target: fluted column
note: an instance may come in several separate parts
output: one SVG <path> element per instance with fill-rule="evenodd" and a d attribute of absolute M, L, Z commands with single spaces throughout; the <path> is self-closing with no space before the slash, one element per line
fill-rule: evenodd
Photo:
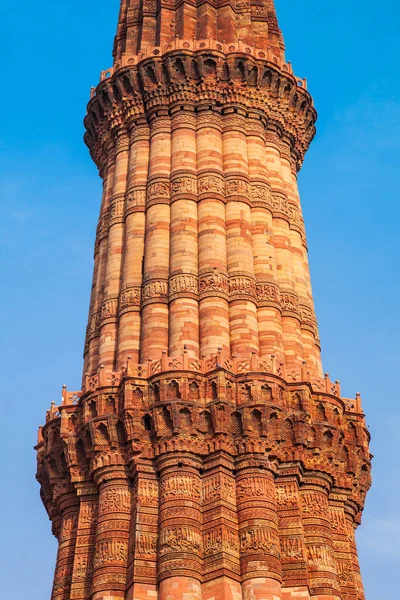
<path fill-rule="evenodd" d="M 230 353 L 229 308 L 225 216 L 221 121 L 220 115 L 210 110 L 208 106 L 202 108 L 198 115 L 197 126 L 198 207 L 199 291 L 200 351 L 202 357 L 217 353 L 219 346 L 228 356 Z"/>
<path fill-rule="evenodd" d="M 231 600 L 234 595 L 235 600 L 240 600 L 242 596 L 240 580 L 240 561 L 238 523 L 236 507 L 236 491 L 233 459 L 222 453 L 209 454 L 204 463 L 204 474 L 202 478 L 202 512 L 203 534 L 203 566 L 204 582 L 202 588 L 203 600 L 212 600 L 212 598 L 220 600 Z"/>
<path fill-rule="evenodd" d="M 277 278 L 280 289 L 280 297 L 282 313 L 282 328 L 286 366 L 289 368 L 300 367 L 303 360 L 303 349 L 300 323 L 299 302 L 298 295 L 294 286 L 295 276 L 293 266 L 293 258 L 291 247 L 290 229 L 287 214 L 287 196 L 284 190 L 284 185 L 281 171 L 280 154 L 280 140 L 277 132 L 269 128 L 266 133 L 266 148 L 268 175 L 272 191 L 273 227 L 273 242 L 275 249 L 277 272 Z"/>
<path fill-rule="evenodd" d="M 157 599 L 157 557 L 158 533 L 159 485 L 155 470 L 151 461 L 136 459 L 133 471 L 132 504 L 129 543 L 127 579 L 127 600 L 140 599 L 151 597 Z"/>
<path fill-rule="evenodd" d="M 121 367 L 125 365 L 128 356 L 132 357 L 133 362 L 138 363 L 140 359 L 141 295 L 144 248 L 146 187 L 149 167 L 149 129 L 146 122 L 138 122 L 134 127 L 131 133 L 127 190 L 125 208 L 124 256 L 123 260 L 121 290 L 119 301 L 118 363 Z"/>
<path fill-rule="evenodd" d="M 91 375 L 96 372 L 99 363 L 98 358 L 100 339 L 100 329 L 101 311 L 104 289 L 104 283 L 107 264 L 107 255 L 108 237 L 110 218 L 110 206 L 113 188 L 115 165 L 115 155 L 112 148 L 110 148 L 109 160 L 103 180 L 103 192 L 99 220 L 96 233 L 94 273 L 92 283 L 92 288 L 87 335 L 85 350 L 83 376 L 87 373 Z"/>
<path fill-rule="evenodd" d="M 174 5 L 169 2 L 169 0 L 161 0 L 157 12 L 156 41 L 156 46 L 163 46 L 167 43 L 171 41 L 171 34 L 175 31 L 176 21 L 176 15 Z"/>
<path fill-rule="evenodd" d="M 160 115 L 158 110 L 158 115 L 152 114 L 150 124 L 150 150 L 149 173 L 146 202 L 146 221 L 142 300 L 141 349 L 141 362 L 145 362 L 149 359 L 159 359 L 163 351 L 168 352 L 168 293 L 170 230 L 170 180 L 171 158 L 171 128 L 170 119 L 167 114 Z"/>
<path fill-rule="evenodd" d="M 329 514 L 335 557 L 337 572 L 339 581 L 340 591 L 343 598 L 357 598 L 357 590 L 355 576 L 353 569 L 352 554 L 347 530 L 345 509 L 346 495 L 341 494 L 339 490 L 336 490 L 333 497 L 329 501 Z"/>
<path fill-rule="evenodd" d="M 291 154 L 290 141 L 284 138 L 280 145 L 280 161 L 282 180 L 288 200 L 287 211 L 294 278 L 294 285 L 299 303 L 299 313 L 301 321 L 301 333 L 304 359 L 307 363 L 307 368 L 313 376 L 322 376 L 319 343 L 317 339 L 317 327 L 315 315 L 307 253 L 301 206 L 294 173 L 295 169 L 294 160 Z"/>
<path fill-rule="evenodd" d="M 186 107 L 184 111 L 178 106 L 173 109 L 171 124 L 172 135 L 171 144 L 171 201 L 170 246 L 169 301 L 169 356 L 181 355 L 185 345 L 190 356 L 199 357 L 199 317 L 198 294 L 198 246 L 196 162 L 196 118 L 193 111 Z"/>
<path fill-rule="evenodd" d="M 201 530 L 201 515 L 200 504 L 201 484 L 199 472 L 199 458 L 194 455 L 171 454 L 161 455 L 157 460 L 157 465 L 160 475 L 160 495 L 158 563 L 159 593 L 159 600 L 185 600 L 189 598 L 193 600 L 201 600 L 201 581 L 202 577 L 201 552 L 202 543 Z"/>
<path fill-rule="evenodd" d="M 357 525 L 355 521 L 357 512 L 357 507 L 350 502 L 345 507 L 346 528 L 352 565 L 352 570 L 354 582 L 355 583 L 356 595 L 357 600 L 365 600 L 364 589 L 361 574 L 356 542 L 355 533 Z"/>
<path fill-rule="evenodd" d="M 281 600 L 281 569 L 278 530 L 278 522 L 275 491 L 274 474 L 269 470 L 263 455 L 244 455 L 237 459 L 237 468 L 236 483 L 240 546 L 243 600 Z"/>
<path fill-rule="evenodd" d="M 74 561 L 70 597 L 71 600 L 90 600 L 91 584 L 93 573 L 93 566 L 98 504 L 97 490 L 94 484 L 76 484 L 78 494 L 80 501 Z"/>
<path fill-rule="evenodd" d="M 227 263 L 229 279 L 230 309 L 230 330 L 231 350 L 232 354 L 247 354 L 259 351 L 258 340 L 256 293 L 253 258 L 251 210 L 250 205 L 250 186 L 249 181 L 245 117 L 235 113 L 233 109 L 226 109 L 223 118 L 223 158 L 225 181 L 227 253 Z"/>
<path fill-rule="evenodd" d="M 308 565 L 310 593 L 313 600 L 340 600 L 339 588 L 329 516 L 328 493 L 328 484 L 321 478 L 311 478 L 304 482 L 300 491 L 302 516 Z"/>
<path fill-rule="evenodd" d="M 275 253 L 275 248 L 273 244 L 273 227 L 271 193 L 271 188 L 268 179 L 267 160 L 265 148 L 265 127 L 258 114 L 254 113 L 247 123 L 247 139 L 248 165 L 251 189 L 252 238 L 254 259 L 254 269 L 256 278 L 257 312 L 259 347 L 260 357 L 275 355 L 279 364 L 283 362 L 284 355 L 279 288 L 277 277 L 277 269 Z"/>
<path fill-rule="evenodd" d="M 103 299 L 101 309 L 99 357 L 99 365 L 112 370 L 115 366 L 117 347 L 118 317 L 118 301 L 120 289 L 124 234 L 124 211 L 129 155 L 129 138 L 127 133 L 123 128 L 117 131 L 116 146 L 116 156 L 112 198 L 110 204 L 110 221 L 108 238 L 107 261 Z"/>
<path fill-rule="evenodd" d="M 210 38 L 216 39 L 217 27 L 217 9 L 209 1 L 198 3 L 197 12 L 197 39 L 201 39 Z"/>
<path fill-rule="evenodd" d="M 308 574 L 306 552 L 304 540 L 304 534 L 301 515 L 300 494 L 297 474 L 293 474 L 294 469 L 292 464 L 285 468 L 285 464 L 281 466 L 279 475 L 276 480 L 276 494 L 277 508 L 279 523 L 279 532 L 283 587 L 288 588 L 296 587 L 303 593 L 298 597 L 304 597 L 304 593 L 308 586 Z M 286 600 L 285 594 L 282 600 Z"/>
<path fill-rule="evenodd" d="M 112 600 L 124 598 L 127 580 L 128 545 L 131 507 L 131 488 L 123 467 L 117 466 L 113 467 L 101 467 L 95 474 L 95 479 L 99 489 L 99 508 L 96 532 L 96 540 L 91 600 Z"/>
<path fill-rule="evenodd" d="M 235 42 L 237 38 L 236 31 L 236 13 L 231 4 L 227 3 L 217 8 L 217 39 L 222 40 L 228 43 L 231 42 Z"/>
<path fill-rule="evenodd" d="M 54 580 L 51 600 L 69 600 L 70 596 L 73 570 L 78 520 L 79 510 L 79 499 L 74 492 L 62 495 L 58 502 L 59 510 L 61 514 L 61 523 L 59 533 L 57 537 L 59 542 Z"/>

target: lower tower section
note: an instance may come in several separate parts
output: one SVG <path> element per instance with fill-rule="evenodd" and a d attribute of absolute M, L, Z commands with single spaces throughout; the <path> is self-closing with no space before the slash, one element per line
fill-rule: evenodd
<path fill-rule="evenodd" d="M 302 372 L 284 373 L 272 357 L 268 363 L 254 356 L 232 359 L 221 352 L 204 360 L 191 359 L 187 354 L 134 365 L 130 359 L 122 373 L 100 369 L 97 375 L 86 378 L 84 389 L 76 394 L 63 389 L 63 403 L 48 410 L 46 425 L 40 430 L 38 446 L 38 478 L 59 546 L 52 600 L 304 600 L 360 600 L 364 599 L 354 539 L 370 477 L 369 434 L 366 430 L 359 397 L 354 402 L 341 397 L 338 383 L 332 384 L 328 378 L 307 380 Z"/>

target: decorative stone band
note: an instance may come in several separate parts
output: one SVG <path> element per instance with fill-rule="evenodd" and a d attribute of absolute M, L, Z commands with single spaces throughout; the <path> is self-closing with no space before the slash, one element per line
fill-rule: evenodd
<path fill-rule="evenodd" d="M 153 113 L 150 118 L 151 118 L 150 137 L 151 137 L 159 133 L 170 133 L 171 129 L 171 123 L 169 118 L 166 118 L 165 113 L 160 117 L 158 117 Z"/>
<path fill-rule="evenodd" d="M 102 540 L 97 543 L 96 547 L 94 563 L 95 568 L 101 566 L 111 564 L 119 564 L 124 565 L 126 561 L 128 553 L 128 543 L 124 540 L 119 540 L 113 539 L 111 540 Z"/>
<path fill-rule="evenodd" d="M 197 197 L 198 201 L 211 198 L 223 201 L 225 201 L 225 184 L 223 176 L 220 172 L 208 170 L 204 173 L 199 173 L 197 181 Z"/>
<path fill-rule="evenodd" d="M 107 323 L 115 322 L 117 318 L 118 304 L 118 295 L 110 295 L 103 300 L 101 308 L 100 317 L 100 327 Z"/>
<path fill-rule="evenodd" d="M 239 131 L 244 134 L 246 134 L 246 122 L 245 113 L 241 114 L 233 114 L 233 109 L 228 108 L 222 118 L 222 129 L 224 133 L 235 131 L 235 132 Z"/>
<path fill-rule="evenodd" d="M 111 215 L 110 210 L 106 210 L 100 215 L 96 233 L 96 246 L 98 246 L 101 240 L 105 237 L 107 237 L 110 223 Z"/>
<path fill-rule="evenodd" d="M 197 114 L 197 128 L 198 130 L 204 127 L 209 128 L 211 127 L 220 131 L 222 130 L 222 124 L 221 120 L 220 115 L 213 112 L 213 108 L 203 107 L 199 106 Z"/>
<path fill-rule="evenodd" d="M 199 278 L 192 274 L 181 274 L 173 276 L 168 281 L 164 279 L 153 279 L 146 282 L 141 286 L 127 283 L 121 290 L 119 297 L 115 296 L 108 297 L 103 301 L 100 312 L 93 313 L 90 317 L 87 329 L 87 342 L 99 335 L 100 327 L 106 323 L 115 322 L 116 318 L 127 312 L 139 312 L 142 307 L 152 303 L 166 303 L 180 297 L 188 297 L 200 300 L 211 297 L 219 297 L 232 301 L 243 299 L 256 302 L 258 307 L 273 307 L 281 311 L 283 316 L 293 317 L 299 320 L 303 329 L 309 330 L 314 334 L 316 341 L 319 341 L 317 322 L 312 307 L 304 302 L 300 303 L 296 294 L 292 291 L 281 291 L 276 283 L 269 281 L 257 281 L 253 278 L 245 275 L 239 275 L 228 277 L 225 273 L 211 272 L 201 274 Z"/>
<path fill-rule="evenodd" d="M 270 188 L 268 184 L 264 181 L 254 181 L 254 179 L 251 183 L 251 190 L 250 194 L 251 200 L 251 206 L 256 207 L 266 208 L 272 211 L 272 193 Z"/>
<path fill-rule="evenodd" d="M 188 110 L 189 108 L 187 106 L 185 111 L 180 111 L 172 115 L 171 122 L 172 129 L 183 128 L 187 128 L 195 130 L 197 123 L 196 115 L 194 115 L 192 111 Z"/>
<path fill-rule="evenodd" d="M 117 136 L 115 146 L 116 150 L 116 154 L 120 152 L 126 151 L 130 150 L 129 149 L 130 144 L 129 137 L 126 132 L 126 130 L 122 130 L 120 135 Z"/>
<path fill-rule="evenodd" d="M 315 337 L 319 339 L 318 332 L 318 327 L 313 308 L 310 305 L 300 302 L 299 306 L 299 310 L 301 319 L 301 328 L 310 331 Z"/>
<path fill-rule="evenodd" d="M 205 273 L 201 274 L 199 278 L 199 290 L 200 300 L 205 298 L 212 297 L 221 297 L 227 299 L 229 298 L 229 285 L 228 278 L 226 274 L 220 273 L 213 271 L 214 272 Z"/>
<path fill-rule="evenodd" d="M 124 219 L 124 214 L 125 194 L 121 194 L 112 198 L 110 205 L 110 214 L 109 227 L 115 224 L 119 223 L 123 223 Z"/>
<path fill-rule="evenodd" d="M 196 201 L 197 199 L 197 184 L 196 175 L 192 174 L 175 172 L 171 177 L 171 202 L 182 199 Z"/>
<path fill-rule="evenodd" d="M 125 212 L 125 216 L 137 212 L 144 212 L 145 208 L 146 198 L 146 186 L 136 186 L 128 190 L 126 197 Z"/>
<path fill-rule="evenodd" d="M 202 542 L 203 554 L 205 557 L 214 555 L 221 552 L 226 552 L 237 557 L 239 556 L 239 547 L 238 532 L 225 526 L 220 526 L 215 529 L 214 525 L 211 529 L 203 533 L 203 544 Z"/>
<path fill-rule="evenodd" d="M 273 216 L 285 219 L 289 224 L 291 229 L 297 230 L 303 237 L 304 233 L 304 224 L 298 207 L 289 203 L 285 195 L 279 192 L 273 192 L 271 196 L 272 207 Z"/>
<path fill-rule="evenodd" d="M 88 343 L 92 338 L 93 338 L 99 335 L 99 330 L 101 317 L 101 313 L 100 312 L 96 312 L 92 314 L 91 313 L 89 320 L 89 321 L 86 332 L 86 337 Z"/>
<path fill-rule="evenodd" d="M 164 279 L 153 279 L 143 283 L 142 292 L 142 307 L 152 303 L 168 303 L 169 290 L 168 281 Z"/>
<path fill-rule="evenodd" d="M 147 200 L 144 186 L 139 186 L 128 191 L 125 199 L 121 196 L 114 198 L 109 209 L 100 216 L 97 229 L 95 250 L 97 251 L 101 240 L 108 235 L 109 228 L 116 223 L 123 222 L 124 207 L 126 216 L 134 212 L 142 212 L 147 208 L 156 204 L 166 204 L 181 199 L 199 201 L 212 198 L 223 202 L 232 201 L 244 201 L 252 207 L 260 207 L 268 209 L 275 218 L 281 218 L 287 221 L 290 228 L 300 233 L 304 245 L 306 245 L 306 240 L 303 220 L 298 207 L 290 203 L 282 192 L 271 192 L 267 184 L 263 182 L 255 182 L 251 184 L 244 178 L 233 177 L 225 181 L 221 173 L 208 171 L 207 174 L 200 174 L 196 179 L 195 175 L 182 174 L 176 173 L 170 178 L 156 178 L 147 184 Z"/>
<path fill-rule="evenodd" d="M 181 551 L 193 553 L 200 555 L 202 541 L 200 532 L 191 527 L 185 526 L 178 526 L 166 528 L 160 533 L 159 547 L 160 555 L 174 551 Z"/>
<path fill-rule="evenodd" d="M 260 307 L 272 307 L 281 310 L 281 303 L 279 286 L 277 284 L 270 282 L 263 282 L 257 281 L 256 288 L 257 305 Z"/>
<path fill-rule="evenodd" d="M 136 556 L 140 557 L 140 559 L 144 560 L 148 559 L 155 560 L 157 555 L 158 539 L 158 535 L 155 533 L 146 532 L 142 531 L 137 531 L 135 537 L 135 542 L 134 551 Z"/>
<path fill-rule="evenodd" d="M 169 301 L 176 299 L 180 297 L 191 297 L 197 300 L 198 298 L 198 278 L 191 274 L 179 274 L 181 275 L 172 276 L 169 280 Z"/>
<path fill-rule="evenodd" d="M 240 533 L 240 547 L 241 553 L 251 555 L 260 552 L 280 558 L 278 533 L 277 530 L 270 527 L 250 527 L 243 529 Z"/>
<path fill-rule="evenodd" d="M 281 296 L 280 294 L 282 312 L 282 316 L 290 317 L 295 318 L 301 321 L 299 306 L 299 300 L 297 294 L 292 291 L 285 291 L 281 290 Z"/>
<path fill-rule="evenodd" d="M 147 208 L 154 205 L 159 204 L 170 204 L 170 183 L 169 178 L 164 178 L 158 177 L 148 182 L 147 189 L 147 197 L 146 206 Z"/>
<path fill-rule="evenodd" d="M 254 279 L 250 277 L 246 276 L 233 276 L 229 278 L 229 290 L 230 298 L 232 301 L 241 299 L 253 301 L 256 301 L 256 283 Z"/>
<path fill-rule="evenodd" d="M 118 312 L 119 316 L 125 313 L 135 311 L 140 311 L 141 303 L 141 286 L 126 284 L 122 289 L 120 294 L 119 301 L 119 308 Z"/>
<path fill-rule="evenodd" d="M 226 178 L 225 183 L 225 195 L 226 201 L 239 201 L 243 202 L 250 203 L 251 189 L 250 185 L 249 180 L 242 176 L 237 175 L 232 177 L 230 176 Z"/>

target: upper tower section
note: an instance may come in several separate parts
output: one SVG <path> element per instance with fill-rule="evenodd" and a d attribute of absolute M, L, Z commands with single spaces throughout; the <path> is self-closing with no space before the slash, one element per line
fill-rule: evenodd
<path fill-rule="evenodd" d="M 243 42 L 257 48 L 269 48 L 280 62 L 284 60 L 284 46 L 282 34 L 279 28 L 273 0 L 122 0 L 113 54 L 116 63 L 125 57 L 136 55 L 143 50 L 157 46 L 164 47 L 172 42 L 177 38 L 182 39 L 197 40 L 210 38 L 225 43 Z"/>

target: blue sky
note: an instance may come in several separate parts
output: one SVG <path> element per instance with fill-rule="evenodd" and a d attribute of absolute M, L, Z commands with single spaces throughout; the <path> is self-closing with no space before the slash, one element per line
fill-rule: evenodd
<path fill-rule="evenodd" d="M 119 0 L 69 0 L 65 3 L 19 1 L 2 6 L 0 45 L 2 82 L 0 144 L 0 258 L 2 266 L 1 327 L 2 448 L 0 466 L 3 487 L 0 496 L 0 562 L 2 597 L 39 600 L 49 598 L 56 548 L 35 480 L 35 431 L 52 399 L 58 402 L 63 382 L 72 390 L 80 387 L 81 359 L 91 279 L 93 243 L 100 198 L 100 181 L 82 140 L 82 121 L 91 86 L 97 83 L 100 70 L 111 66 L 111 52 Z M 398 66 L 398 26 L 400 11 L 396 0 L 335 0 L 276 0 L 289 58 L 298 76 L 306 76 L 319 113 L 318 133 L 299 176 L 309 244 L 313 285 L 323 347 L 324 366 L 333 379 L 340 378 L 344 395 L 352 396 L 360 390 L 373 439 L 373 484 L 358 539 L 367 600 L 393 597 L 393 581 L 397 578 L 400 562 L 399 535 L 400 467 L 397 442 L 400 405 L 394 379 L 399 372 L 399 217 L 400 112 Z"/>

